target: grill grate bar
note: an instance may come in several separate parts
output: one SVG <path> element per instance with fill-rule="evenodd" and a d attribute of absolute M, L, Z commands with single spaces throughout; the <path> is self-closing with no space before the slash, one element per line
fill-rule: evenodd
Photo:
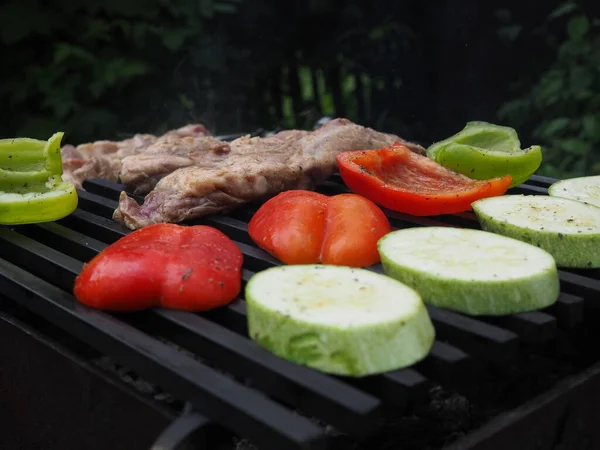
<path fill-rule="evenodd" d="M 428 310 L 436 329 L 437 339 L 428 357 L 411 368 L 358 379 L 331 376 L 285 361 L 266 351 L 247 337 L 246 303 L 240 298 L 226 307 L 200 314 L 160 309 L 120 317 L 120 321 L 107 314 L 89 309 L 77 303 L 70 294 L 74 279 L 84 263 L 110 244 L 129 233 L 129 229 L 111 220 L 123 186 L 106 180 L 92 180 L 84 183 L 85 191 L 80 191 L 78 211 L 56 223 L 0 228 L 0 280 L 13 280 L 8 295 L 38 313 L 54 308 L 46 317 L 80 324 L 76 334 L 90 333 L 99 350 L 157 382 L 174 394 L 190 400 L 201 414 L 269 448 L 316 448 L 324 442 L 323 429 L 291 411 L 286 405 L 315 416 L 343 431 L 354 435 L 367 431 L 381 410 L 382 402 L 399 409 L 425 396 L 433 380 L 459 390 L 479 372 L 479 359 L 497 367 L 517 359 L 519 343 L 543 345 L 556 337 L 557 327 L 569 330 L 583 322 L 583 307 L 595 307 L 600 285 L 596 272 L 560 271 L 563 293 L 556 304 L 545 310 L 496 318 L 470 317 L 428 305 Z M 260 204 L 247 205 L 227 215 L 212 215 L 191 222 L 216 227 L 234 240 L 244 255 L 243 284 L 255 273 L 281 263 L 253 244 L 248 234 L 248 222 Z M 480 228 L 473 212 L 431 218 L 412 216 L 385 210 L 394 227 L 443 226 Z M 511 193 L 546 194 L 549 180 L 535 176 L 526 184 L 513 189 Z M 348 191 L 337 174 L 318 189 L 321 193 L 332 195 Z M 235 398 L 230 390 L 212 392 L 213 382 L 218 384 L 224 379 L 242 394 Z M 198 355 L 200 361 L 157 340 L 163 338 Z M 229 374 L 248 380 L 254 388 L 242 384 L 211 368 L 213 364 Z M 139 339 L 144 353 L 131 356 Z M 57 307 L 56 297 L 69 306 L 66 312 Z M 246 403 L 252 395 L 261 398 L 257 406 Z M 87 317 L 102 317 L 110 323 L 89 321 Z M 368 268 L 382 273 L 381 264 Z M 184 369 L 188 363 L 194 367 L 191 373 Z M 207 384 L 200 374 L 209 373 Z M 46 291 L 35 286 L 51 287 Z"/>
<path fill-rule="evenodd" d="M 189 400 L 200 413 L 270 449 L 292 448 L 297 449 L 324 448 L 325 436 L 321 428 L 270 400 L 263 395 L 230 379 L 207 366 L 152 338 L 133 327 L 108 315 L 77 303 L 71 295 L 3 259 L 0 259 L 0 279 L 3 283 L 4 294 L 34 312 L 69 330 L 79 338 L 91 343 L 105 354 L 141 373 L 152 373 L 152 379 L 177 396 Z"/>
<path fill-rule="evenodd" d="M 472 358 L 468 354 L 457 348 L 444 342 L 436 341 L 430 353 L 429 357 L 418 363 L 415 367 L 421 372 L 432 379 L 445 386 L 462 391 L 466 380 L 472 380 L 476 375 L 478 367 Z"/>
<path fill-rule="evenodd" d="M 78 190 L 78 199 L 79 203 L 78 206 L 83 209 L 103 217 L 108 217 L 112 218 L 113 213 L 118 206 L 118 202 L 114 200 L 92 193 L 81 190 Z"/>
<path fill-rule="evenodd" d="M 553 184 L 559 180 L 555 178 L 554 178 L 537 175 L 533 175 L 527 182 L 528 184 L 532 184 L 534 185 L 548 188 L 551 184 Z"/>
<path fill-rule="evenodd" d="M 466 368 L 469 362 L 470 355 L 448 344 L 436 346 L 435 344 L 425 361 L 424 367 L 427 373 L 425 375 L 430 378 L 437 381 L 463 378 L 466 374 Z M 230 307 L 218 311 L 214 311 L 219 317 L 217 320 L 225 322 L 235 328 L 237 332 L 246 336 L 247 332 L 246 309 L 245 302 L 240 300 L 230 305 Z M 357 384 L 356 380 L 346 380 L 355 385 L 360 385 L 368 391 L 375 394 L 381 391 L 381 386 L 377 386 L 381 377 L 387 378 L 386 383 L 391 386 L 398 383 L 402 378 L 387 376 L 390 374 L 382 374 L 380 375 L 363 378 L 361 383 Z M 404 391 L 410 386 L 404 385 L 392 387 L 398 391 Z M 390 400 L 389 394 L 382 397 L 383 399 Z M 402 397 L 400 405 L 404 405 L 404 400 Z M 430 364 L 429 359 L 434 360 Z M 443 344 L 437 340 L 436 343 Z M 410 396 L 415 397 L 415 393 Z"/>
<path fill-rule="evenodd" d="M 431 318 L 435 323 L 436 334 L 443 339 L 454 343 L 472 354 L 492 363 L 502 363 L 516 358 L 518 350 L 518 338 L 515 333 L 503 329 L 460 314 L 428 305 L 427 309 Z"/>
<path fill-rule="evenodd" d="M 48 281 L 52 280 L 53 284 L 67 292 L 71 292 L 76 274 L 81 270 L 83 263 L 72 258 L 13 230 L 1 227 L 0 230 L 0 257 L 19 267 L 27 269 L 34 275 Z"/>
<path fill-rule="evenodd" d="M 413 216 L 384 209 L 393 227 L 400 228 L 406 228 L 418 226 L 449 226 L 476 229 L 481 229 L 473 212 L 468 212 L 452 215 L 441 215 L 434 218 Z M 595 279 L 598 275 L 597 271 L 585 271 L 583 275 L 564 270 L 559 272 L 562 290 L 569 294 L 580 297 L 586 301 L 586 307 L 593 309 L 600 308 L 598 300 L 600 293 L 600 280 Z M 576 302 L 564 300 L 562 295 L 557 302 L 561 304 L 546 311 L 558 315 L 557 319 L 562 323 L 571 323 L 581 317 L 580 305 Z M 547 187 L 557 180 L 545 177 L 534 176 L 525 184 L 517 187 L 520 191 L 511 193 L 522 193 L 530 195 L 547 195 Z M 332 195 L 349 191 L 347 188 L 331 181 L 324 183 L 322 191 Z M 332 179 L 341 182 L 341 178 L 337 173 Z M 513 330 L 522 333 L 521 327 L 517 327 Z M 560 316 L 567 314 L 564 318 Z M 547 326 L 547 330 L 552 327 Z"/>
<path fill-rule="evenodd" d="M 499 345 L 510 346 L 500 356 L 501 361 L 515 357 L 517 350 L 513 341 L 516 337 L 506 333 L 506 329 L 518 336 L 526 343 L 541 344 L 553 339 L 556 335 L 556 319 L 548 314 L 540 312 L 534 312 L 523 314 L 519 314 L 498 318 L 481 316 L 476 318 L 471 318 L 465 323 L 466 316 L 432 306 L 428 306 L 432 320 L 436 321 L 436 330 L 443 339 L 452 339 L 456 338 L 453 334 L 471 333 L 475 332 L 479 338 L 493 341 L 493 345 Z M 472 342 L 467 335 L 467 341 L 461 345 L 474 354 L 481 354 L 485 357 L 496 359 L 498 355 L 490 355 L 489 351 L 495 352 L 499 349 L 482 348 L 480 343 Z M 370 268 L 380 273 L 384 273 L 382 265 L 377 265 Z M 499 335 L 498 327 L 485 326 L 485 322 L 491 325 L 501 324 L 503 329 Z M 443 321 L 443 328 L 439 329 L 437 320 Z M 478 322 L 476 326 L 476 332 L 472 327 L 473 322 Z M 464 338 L 461 336 L 457 336 L 459 340 Z"/>
<path fill-rule="evenodd" d="M 243 376 L 251 379 L 265 391 L 309 413 L 320 414 L 324 419 L 346 431 L 355 430 L 362 425 L 369 426 L 369 417 L 377 414 L 380 403 L 377 399 L 318 372 L 294 365 L 272 355 L 248 340 L 205 318 L 194 314 L 178 311 L 157 310 L 152 313 L 165 321 L 179 326 L 175 333 L 181 333 L 181 329 L 189 331 L 196 339 L 184 336 L 183 343 L 180 339 L 175 343 L 185 347 L 184 342 L 193 342 L 195 347 L 201 348 L 200 354 L 237 376 Z M 46 280 L 54 280 L 60 288 L 70 291 L 75 278 L 81 269 L 83 263 L 13 231 L 0 228 L 1 256 L 18 255 L 17 265 L 24 266 L 34 274 Z M 162 323 L 145 320 L 147 330 L 160 330 Z M 55 278 L 52 261 L 58 262 L 58 266 L 65 273 Z"/>
<path fill-rule="evenodd" d="M 434 348 L 430 353 L 429 358 L 441 360 L 437 365 L 430 365 L 426 367 L 440 367 L 444 366 L 443 375 L 447 378 L 451 376 L 459 377 L 464 374 L 464 368 L 465 364 L 464 360 L 468 358 L 467 354 L 461 351 L 460 353 L 461 357 L 457 357 L 459 350 L 449 345 L 442 347 Z M 239 323 L 243 327 L 238 331 L 247 336 L 246 321 L 246 310 L 244 302 L 240 302 L 235 309 L 227 309 L 225 313 L 233 313 L 242 315 L 243 319 L 239 319 L 235 322 Z M 427 376 L 437 380 L 441 377 L 430 370 L 429 369 Z M 377 388 L 369 389 L 371 392 L 375 392 Z M 451 348 L 451 352 L 449 355 L 446 350 Z M 245 275 L 250 275 L 250 270 Z M 437 323 L 436 325 L 436 333 L 437 331 Z"/>
<path fill-rule="evenodd" d="M 177 442 L 198 425 L 209 426 L 216 422 L 267 449 L 324 449 L 326 445 L 325 429 L 290 409 L 312 415 L 351 435 L 368 432 L 385 404 L 393 406 L 395 414 L 426 395 L 434 381 L 470 396 L 475 394 L 472 384 L 484 362 L 498 369 L 519 361 L 520 343 L 541 346 L 555 339 L 559 328 L 570 331 L 583 322 L 584 308 L 599 309 L 600 270 L 559 271 L 562 293 L 557 303 L 544 310 L 499 317 L 471 317 L 428 305 L 428 310 L 436 329 L 436 341 L 428 357 L 411 368 L 357 379 L 327 375 L 276 357 L 248 338 L 246 304 L 242 297 L 223 308 L 199 314 L 162 309 L 130 314 L 110 314 L 88 308 L 76 301 L 71 294 L 74 279 L 85 262 L 131 231 L 111 219 L 124 186 L 105 180 L 91 180 L 84 183 L 85 191 L 80 191 L 78 211 L 55 223 L 0 227 L 0 282 L 5 296 L 49 320 L 188 403 L 186 412 L 199 411 L 181 417 L 155 445 L 165 442 Z M 209 225 L 227 234 L 239 246 L 244 256 L 243 287 L 256 272 L 281 264 L 255 245 L 248 235 L 248 222 L 261 203 L 251 203 L 225 215 L 211 215 L 188 223 Z M 431 226 L 480 228 L 473 212 L 433 217 L 417 217 L 383 209 L 394 228 Z M 510 194 L 547 195 L 548 186 L 558 180 L 534 175 L 527 183 L 508 190 Z M 317 190 L 329 196 L 349 192 L 337 172 Z M 223 140 L 232 140 L 245 134 L 216 137 Z M 140 203 L 143 196 L 128 194 Z M 368 269 L 383 272 L 380 264 Z M 265 134 L 260 129 L 253 136 Z"/>
<path fill-rule="evenodd" d="M 525 344 L 542 345 L 550 341 L 556 337 L 558 324 L 556 318 L 547 313 L 534 311 L 535 312 L 526 312 L 503 317 L 485 318 L 489 323 L 498 325 L 498 326 L 509 329 L 516 333 Z"/>
<path fill-rule="evenodd" d="M 86 192 L 92 193 L 104 198 L 106 198 L 117 202 L 121 193 L 124 189 L 123 185 L 103 179 L 95 179 L 91 180 L 87 180 L 82 184 Z M 138 201 L 143 200 L 143 197 L 129 193 L 128 194 Z"/>
<path fill-rule="evenodd" d="M 582 297 L 577 296 L 567 293 L 561 292 L 558 301 L 544 310 L 558 319 L 558 327 L 565 329 L 573 329 L 583 322 L 584 312 L 584 301 Z"/>
<path fill-rule="evenodd" d="M 22 260 L 31 261 L 28 257 L 32 252 L 36 257 L 38 262 L 35 267 L 29 269 L 36 271 L 42 269 L 52 272 L 52 279 L 57 281 L 60 287 L 66 290 L 70 290 L 73 284 L 74 278 L 81 269 L 82 263 L 37 242 L 26 238 L 13 231 L 6 230 L 0 230 L 0 239 L 4 244 L 0 252 L 14 253 L 22 264 Z M 512 352 L 516 352 L 515 338 L 502 330 L 450 312 L 437 309 L 429 307 L 431 316 L 436 322 L 437 333 L 445 339 L 464 340 L 468 347 L 478 350 L 482 347 L 480 341 L 472 336 L 461 336 L 462 329 L 448 331 L 451 327 L 452 319 L 467 322 L 466 327 L 474 327 L 472 331 L 479 332 L 479 336 L 491 333 L 497 344 L 504 344 L 504 350 L 498 345 L 490 351 L 497 354 L 501 357 L 508 358 L 507 353 L 514 358 Z M 442 373 L 447 380 L 451 373 L 458 378 L 463 374 L 467 355 L 461 352 L 461 358 L 456 357 L 457 349 L 448 350 L 449 346 L 435 347 L 428 358 L 439 359 L 438 363 L 425 365 L 430 376 L 435 379 L 441 378 L 430 369 L 443 367 Z M 234 307 L 228 307 L 221 313 L 221 317 L 225 315 L 241 315 L 238 319 L 229 319 L 226 323 L 234 323 L 238 327 L 244 327 L 238 331 L 247 335 L 245 304 Z M 251 272 L 245 271 L 243 278 L 247 279 L 251 276 Z M 376 392 L 378 388 L 368 389 Z M 401 386 L 403 391 L 406 386 Z M 56 272 L 57 267 L 61 270 Z"/>
<path fill-rule="evenodd" d="M 78 209 L 68 216 L 56 222 L 68 228 L 84 233 L 83 234 L 91 236 L 98 240 L 109 244 L 115 242 L 129 232 L 127 228 L 109 219 Z"/>
<path fill-rule="evenodd" d="M 262 390 L 309 414 L 317 415 L 344 432 L 356 432 L 356 427 L 369 424 L 369 418 L 377 412 L 380 402 L 373 397 L 330 377 L 309 369 L 295 365 L 273 355 L 247 339 L 201 316 L 180 311 L 159 310 L 155 313 L 163 319 L 188 332 L 176 343 L 196 352 L 219 364 L 223 369 L 233 373 L 244 374 Z M 192 334 L 196 339 L 189 339 Z"/>
<path fill-rule="evenodd" d="M 471 322 L 465 325 L 463 321 L 455 319 L 460 315 L 450 316 L 446 315 L 440 334 L 441 338 L 446 340 L 454 338 L 453 334 L 458 329 L 459 334 L 467 333 L 467 338 L 459 337 L 461 343 L 468 352 L 475 354 L 482 355 L 489 359 L 504 361 L 515 357 L 517 351 L 516 340 L 517 334 L 526 343 L 541 344 L 554 338 L 556 334 L 556 321 L 545 313 L 541 312 L 535 312 L 503 319 L 503 327 L 516 333 L 510 337 L 515 342 L 504 342 L 505 350 L 498 350 L 497 328 L 490 325 L 486 327 L 483 321 L 488 321 L 497 324 L 493 319 L 479 319 L 479 331 L 477 340 L 471 340 Z M 254 246 L 247 232 L 247 224 L 239 219 L 219 215 L 205 217 L 193 223 L 202 223 L 220 229 L 238 243 L 244 255 L 245 265 L 249 270 L 258 271 L 280 264 L 279 262 L 262 250 Z M 116 198 L 124 186 L 103 180 L 93 180 L 86 183 L 85 187 L 95 192 L 101 193 L 111 198 Z M 466 213 L 459 216 L 442 216 L 453 218 L 469 224 L 477 224 L 472 213 Z M 493 348 L 483 348 L 481 339 L 485 336 L 485 332 L 491 333 L 488 337 L 492 342 Z M 325 184 L 345 191 L 344 187 L 331 182 Z M 413 216 L 403 215 L 402 220 L 414 220 Z M 254 212 L 246 210 L 245 214 L 246 218 L 251 216 Z M 375 266 L 375 270 L 381 272 L 381 266 Z M 416 218 L 430 221 L 428 218 Z M 436 321 L 438 317 L 431 317 Z M 115 203 L 110 207 L 116 207 Z"/>
<path fill-rule="evenodd" d="M 577 274 L 569 272 L 563 270 L 559 270 L 559 276 L 561 284 L 561 289 L 573 295 L 582 297 L 585 301 L 585 307 L 591 309 L 597 310 L 600 309 L 600 280 L 590 278 Z"/>
<path fill-rule="evenodd" d="M 240 240 L 248 241 L 247 226 L 241 222 L 234 219 L 224 218 L 224 216 L 218 216 L 217 221 L 218 227 L 236 241 L 236 243 L 244 255 L 244 265 L 250 271 L 261 271 L 280 264 L 277 260 L 262 250 L 254 246 L 240 242 Z M 101 220 L 94 219 L 94 216 L 87 214 L 80 217 L 87 222 L 89 227 L 90 222 L 97 228 L 104 230 L 110 228 L 112 235 L 111 242 L 128 233 L 127 229 L 111 221 L 113 225 Z M 114 197 L 116 190 L 122 188 L 122 186 L 102 180 L 97 191 L 101 192 L 112 191 Z M 228 227 L 222 227 L 223 223 L 233 222 L 235 223 L 236 227 L 233 232 Z M 212 217 L 206 217 L 202 222 L 208 225 L 215 226 Z M 496 354 L 501 355 L 508 355 L 508 351 L 502 352 L 486 352 L 490 355 Z M 444 358 L 443 361 L 448 365 L 457 360 L 453 358 L 448 359 Z M 96 185 L 96 179 L 85 186 Z M 438 356 L 434 351 L 430 356 L 434 358 Z M 238 234 L 243 234 L 242 239 L 237 240 Z M 93 235 L 92 230 L 86 229 L 86 232 Z M 510 351 L 514 358 L 514 352 L 515 348 Z M 462 331 L 468 333 L 468 329 Z"/>
<path fill-rule="evenodd" d="M 88 261 L 108 245 L 76 231 L 69 229 L 55 223 L 44 223 L 46 224 L 24 225 L 18 227 L 18 232 L 48 245 L 59 251 L 84 262 Z"/>
<path fill-rule="evenodd" d="M 248 365 L 254 364 L 254 372 L 259 372 L 253 380 L 268 380 L 279 376 L 278 382 L 271 385 L 260 382 L 261 386 L 266 392 L 273 393 L 275 387 L 280 386 L 276 393 L 285 401 L 293 403 L 293 399 L 285 398 L 284 384 L 291 391 L 302 391 L 294 398 L 303 400 L 304 404 L 298 406 L 309 412 L 318 412 L 321 416 L 325 412 L 323 402 L 328 401 L 334 404 L 329 406 L 333 413 L 326 417 L 332 419 L 331 423 L 343 429 L 357 431 L 360 426 L 370 424 L 364 417 L 375 414 L 379 401 L 350 387 L 336 382 L 337 388 L 333 389 L 331 380 L 324 375 L 289 363 L 272 355 L 256 346 L 247 339 L 245 307 L 242 302 L 241 307 L 234 304 L 220 310 L 220 314 L 206 316 L 218 318 L 214 321 L 239 330 L 245 337 L 237 337 L 237 352 L 236 357 L 243 361 L 247 360 L 246 365 L 236 365 L 231 372 L 235 374 L 249 376 Z M 44 278 L 59 280 L 59 287 L 69 291 L 83 263 L 72 258 L 68 253 L 78 253 L 77 248 L 87 243 L 72 239 L 65 256 L 53 249 L 8 229 L 0 229 L 0 242 L 6 244 L 1 247 L 0 254 L 4 251 L 8 255 L 17 255 L 19 264 L 25 264 L 29 270 Z M 407 402 L 424 394 L 428 381 L 415 371 L 407 384 L 402 377 L 388 374 L 366 378 L 362 385 L 364 389 L 397 406 L 406 406 Z M 192 314 L 182 313 L 190 316 L 186 321 L 204 321 L 205 326 L 195 329 L 192 325 L 184 327 L 212 343 L 212 348 L 204 344 L 201 355 L 211 354 L 219 364 L 227 369 L 228 361 L 232 361 L 226 354 L 224 336 L 229 336 L 229 340 L 235 339 L 229 331 Z M 57 262 L 63 273 L 59 278 L 47 276 L 48 272 L 54 270 L 53 261 Z M 262 353 L 263 361 L 252 359 L 248 348 L 255 348 Z M 372 407 L 373 411 L 360 410 L 361 404 L 368 400 L 375 403 Z M 52 228 L 59 230 L 61 236 L 67 235 L 70 231 L 59 225 L 52 224 Z M 160 311 L 159 315 L 173 322 L 168 312 Z M 351 425 L 348 416 L 357 419 L 360 413 L 362 421 L 356 420 Z M 244 279 L 248 279 L 253 274 L 244 269 Z M 46 236 L 47 243 L 55 243 L 51 236 Z M 206 326 L 213 326 L 211 334 L 206 332 Z M 219 327 L 219 335 L 215 336 L 215 327 Z M 96 243 L 99 251 L 104 244 Z M 343 414 L 339 413 L 343 408 L 349 409 Z M 37 261 L 33 268 L 31 261 Z"/>
<path fill-rule="evenodd" d="M 535 195 L 547 195 L 549 190 L 545 187 L 527 184 L 523 184 L 510 189 L 509 189 L 507 193 L 510 194 Z"/>
<path fill-rule="evenodd" d="M 410 403 L 425 397 L 432 383 L 417 371 L 411 368 L 407 368 L 374 376 L 370 376 L 352 380 L 345 380 L 358 388 L 363 389 L 380 398 L 384 399 L 392 405 L 400 409 L 404 408 Z"/>
<path fill-rule="evenodd" d="M 246 245 L 244 251 L 247 264 L 250 269 L 257 271 L 265 269 L 279 263 L 266 253 L 254 246 L 247 232 L 247 224 L 237 218 L 217 215 L 207 217 L 195 222 L 212 226 L 224 232 L 239 243 Z M 532 314 L 520 315 L 517 319 L 504 320 L 503 327 L 517 333 L 524 342 L 531 343 L 542 343 L 554 339 L 556 326 L 549 317 Z M 452 220 L 451 226 L 469 226 L 473 228 L 478 227 L 474 214 L 470 212 L 451 216 L 440 216 L 434 220 L 429 218 L 418 218 L 388 211 L 387 214 L 395 217 L 411 226 L 416 225 L 407 221 L 421 221 L 420 226 L 432 226 L 449 225 L 439 220 Z M 560 305 L 547 310 L 546 313 L 554 313 L 562 327 L 567 327 L 563 324 L 574 323 L 574 319 L 581 316 L 580 306 L 571 301 L 564 303 L 563 296 L 557 301 Z M 86 188 L 112 198 L 117 198 L 124 186 L 103 180 L 94 180 L 86 183 Z M 243 214 L 245 219 L 251 217 L 254 212 L 245 208 Z M 339 188 L 335 183 L 328 182 L 325 184 Z M 537 332 L 533 331 L 538 327 L 543 327 Z M 569 285 L 565 285 L 566 289 L 569 290 Z M 486 322 L 486 318 L 480 318 Z M 345 189 L 342 185 L 341 190 Z"/>
<path fill-rule="evenodd" d="M 150 450 L 176 450 L 188 437 L 192 436 L 197 440 L 202 439 L 203 444 L 205 442 L 207 431 L 211 425 L 210 421 L 192 410 L 191 405 L 187 404 L 183 412 L 180 417 L 176 418 L 160 435 L 153 444 Z"/>

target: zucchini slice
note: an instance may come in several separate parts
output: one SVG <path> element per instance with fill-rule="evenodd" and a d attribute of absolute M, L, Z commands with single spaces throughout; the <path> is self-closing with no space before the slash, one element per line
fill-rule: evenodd
<path fill-rule="evenodd" d="M 245 292 L 246 296 L 249 336 L 261 346 L 284 359 L 328 373 L 358 377 L 404 368 L 422 359 L 429 353 L 434 341 L 435 332 L 424 304 L 418 293 L 393 279 L 367 270 L 339 266 L 317 265 L 295 265 L 274 267 L 256 274 L 249 280 Z"/>
<path fill-rule="evenodd" d="M 592 205 L 564 198 L 545 196 L 509 195 L 477 201 L 471 205 L 483 229 L 530 243 L 549 252 L 554 258 L 558 266 L 569 268 L 600 268 L 600 208 Z"/>
<path fill-rule="evenodd" d="M 441 227 L 425 227 L 398 230 L 383 237 L 378 244 L 383 266 L 386 274 L 412 287 L 420 293 L 426 303 L 471 315 L 503 315 L 539 309 L 554 303 L 559 297 L 559 281 L 555 262 L 550 254 L 534 246 L 509 238 L 477 230 Z"/>
<path fill-rule="evenodd" d="M 550 196 L 570 199 L 591 204 L 592 205 L 600 207 L 600 176 L 590 176 L 567 179 L 556 182 L 548 188 L 548 193 Z"/>

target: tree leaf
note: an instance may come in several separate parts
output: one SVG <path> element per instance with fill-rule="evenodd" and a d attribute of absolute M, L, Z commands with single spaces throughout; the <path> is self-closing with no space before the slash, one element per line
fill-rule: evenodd
<path fill-rule="evenodd" d="M 570 80 L 569 81 L 571 92 L 585 91 L 591 88 L 595 80 L 594 73 L 592 72 L 593 68 L 582 65 L 576 65 L 571 67 L 569 75 Z"/>
<path fill-rule="evenodd" d="M 523 29 L 521 25 L 512 25 L 503 27 L 498 30 L 498 36 L 502 39 L 506 41 L 511 42 L 515 41 Z"/>
<path fill-rule="evenodd" d="M 553 137 L 559 134 L 567 128 L 572 121 L 568 118 L 564 117 L 560 117 L 552 120 L 548 122 L 542 127 L 543 131 L 540 134 L 541 137 Z"/>
<path fill-rule="evenodd" d="M 583 155 L 589 152 L 589 145 L 584 141 L 580 139 L 576 138 L 569 138 L 562 140 L 558 141 L 560 148 L 564 150 L 565 152 L 576 155 Z"/>
<path fill-rule="evenodd" d="M 65 63 L 65 61 L 71 58 L 83 62 L 90 64 L 95 62 L 96 58 L 93 54 L 86 50 L 82 48 L 72 44 L 68 43 L 59 43 L 55 45 L 54 54 L 53 65 L 58 66 Z"/>
<path fill-rule="evenodd" d="M 567 31 L 570 38 L 575 40 L 579 40 L 585 36 L 589 30 L 590 26 L 589 19 L 583 15 L 578 15 L 580 16 L 575 16 L 570 19 L 567 26 Z"/>
<path fill-rule="evenodd" d="M 111 26 L 108 21 L 97 19 L 92 19 L 87 22 L 85 26 L 86 30 L 82 35 L 82 39 L 88 41 L 100 41 L 105 43 L 109 43 L 113 41 L 114 37 L 111 31 Z"/>
<path fill-rule="evenodd" d="M 505 8 L 503 8 L 496 10 L 495 13 L 494 13 L 499 22 L 506 23 L 510 23 L 511 19 L 511 14 L 509 10 Z"/>
<path fill-rule="evenodd" d="M 579 9 L 578 5 L 575 2 L 569 1 L 554 9 L 549 15 L 548 18 L 549 22 L 572 12 Z"/>
<path fill-rule="evenodd" d="M 533 89 L 533 100 L 538 108 L 543 109 L 551 105 L 557 101 L 563 90 L 564 83 L 563 74 L 561 71 L 550 71 L 541 80 L 539 84 Z"/>
<path fill-rule="evenodd" d="M 600 142 L 600 117 L 599 113 L 594 115 L 587 115 L 583 117 L 582 126 L 583 124 L 583 135 L 591 140 L 596 143 Z"/>
<path fill-rule="evenodd" d="M 19 126 L 16 131 L 16 136 L 25 136 L 45 140 L 59 129 L 64 129 L 62 124 L 58 119 L 46 116 L 30 114 Z"/>
<path fill-rule="evenodd" d="M 169 50 L 176 50 L 180 48 L 188 37 L 194 34 L 194 31 L 184 28 L 180 28 L 178 29 L 170 29 L 166 30 L 162 33 L 162 37 L 163 43 Z"/>
<path fill-rule="evenodd" d="M 225 14 L 231 14 L 236 12 L 237 10 L 236 6 L 234 4 L 222 2 L 218 2 L 213 5 L 213 8 L 214 12 Z"/>

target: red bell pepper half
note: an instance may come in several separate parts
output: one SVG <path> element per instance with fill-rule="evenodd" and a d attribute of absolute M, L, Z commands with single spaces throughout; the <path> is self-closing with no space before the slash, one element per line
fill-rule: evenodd
<path fill-rule="evenodd" d="M 510 174 L 504 177 L 481 181 L 476 181 L 448 169 L 427 157 L 416 154 L 397 142 L 392 146 L 376 150 L 354 151 L 344 152 L 336 156 L 341 177 L 352 191 L 365 197 L 382 206 L 400 212 L 418 216 L 428 216 L 457 213 L 471 210 L 471 203 L 482 198 L 504 195 L 512 181 Z"/>
<path fill-rule="evenodd" d="M 240 291 L 243 256 L 239 248 L 222 232 L 208 226 L 183 226 L 172 224 L 156 224 L 134 231 L 106 248 L 85 265 L 75 282 L 74 293 L 79 301 L 91 307 L 113 311 L 135 311 L 157 306 L 190 311 L 204 311 L 224 305 L 232 301 Z"/>
<path fill-rule="evenodd" d="M 391 230 L 389 221 L 381 210 L 371 201 L 355 194 L 342 194 L 331 197 L 310 191 L 293 190 L 284 192 L 272 198 L 262 205 L 250 221 L 248 229 L 250 236 L 257 245 L 281 261 L 287 264 L 311 264 L 318 263 L 362 267 L 374 264 L 381 261 L 377 250 L 377 241 Z"/>

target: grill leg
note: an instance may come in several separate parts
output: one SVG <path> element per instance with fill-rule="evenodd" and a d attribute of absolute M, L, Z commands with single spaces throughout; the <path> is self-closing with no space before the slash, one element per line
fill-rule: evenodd
<path fill-rule="evenodd" d="M 192 411 L 190 404 L 186 404 L 186 407 L 182 415 L 168 426 L 155 442 L 150 450 L 184 450 L 202 448 L 207 448 L 205 432 L 210 426 L 209 420 L 197 413 Z M 186 439 L 193 435 L 194 441 L 194 445 L 189 444 Z"/>

